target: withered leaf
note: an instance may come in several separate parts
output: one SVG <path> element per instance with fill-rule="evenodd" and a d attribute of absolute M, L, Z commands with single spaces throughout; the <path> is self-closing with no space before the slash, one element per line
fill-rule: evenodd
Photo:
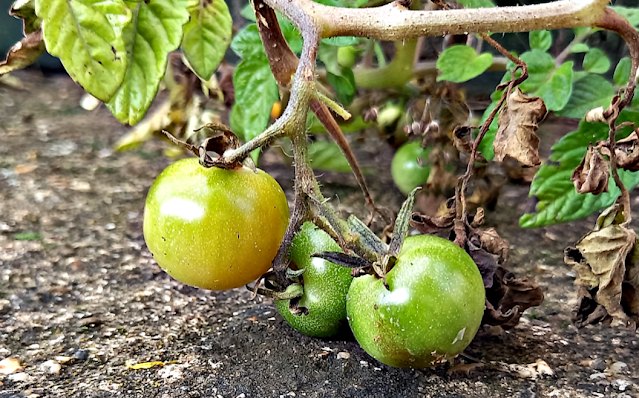
<path fill-rule="evenodd" d="M 527 308 L 540 305 L 544 301 L 544 296 L 543 292 L 537 283 L 531 281 L 526 277 L 520 279 L 516 278 L 515 274 L 506 270 L 499 266 L 495 272 L 493 285 L 490 289 L 486 289 L 486 299 L 487 303 L 484 315 L 483 323 L 487 323 L 493 325 L 498 325 L 505 329 L 511 328 L 517 325 L 522 314 Z"/>
<path fill-rule="evenodd" d="M 448 231 L 453 227 L 454 214 L 447 214 L 443 216 L 430 216 L 417 213 L 413 213 L 410 222 L 410 226 L 418 230 L 422 234 L 435 234 Z"/>
<path fill-rule="evenodd" d="M 500 112 L 498 119 L 498 129 L 494 142 L 495 159 L 500 162 L 508 155 L 528 166 L 536 166 L 541 163 L 538 152 L 539 144 L 539 139 L 535 133 L 538 128 L 538 123 L 545 117 L 547 110 L 543 100 L 539 97 L 529 97 L 524 95 L 518 87 L 508 98 L 505 106 Z"/>
<path fill-rule="evenodd" d="M 5 61 L 0 62 L 0 75 L 24 68 L 32 64 L 44 51 L 45 47 L 42 35 L 42 30 L 40 29 L 28 34 L 11 48 L 8 53 Z"/>
<path fill-rule="evenodd" d="M 639 137 L 636 131 L 634 132 L 626 138 L 616 142 L 615 151 L 617 167 L 632 171 L 639 171 Z M 610 152 L 608 147 L 602 145 L 601 151 L 603 155 L 610 156 Z"/>
<path fill-rule="evenodd" d="M 453 189 L 457 184 L 457 177 L 455 173 L 447 170 L 447 158 L 449 157 L 443 148 L 438 147 L 434 147 L 429 155 L 428 162 L 431 166 L 431 170 L 426 185 L 426 189 L 430 192 L 437 193 Z"/>
<path fill-rule="evenodd" d="M 639 302 L 636 293 L 637 283 L 637 260 L 636 250 L 637 234 L 626 226 L 620 204 L 614 204 L 600 215 L 594 228 L 577 243 L 575 248 L 568 248 L 565 252 L 564 261 L 574 268 L 578 275 L 575 284 L 581 287 L 581 297 L 577 315 L 577 321 L 586 324 L 591 323 L 592 315 L 597 308 L 592 303 L 588 304 L 589 296 L 593 296 L 596 303 L 604 307 L 613 322 L 628 326 L 634 322 L 631 318 L 638 315 Z M 601 321 L 601 312 L 599 308 L 596 319 Z"/>
<path fill-rule="evenodd" d="M 493 286 L 494 280 L 494 275 L 498 265 L 494 256 L 486 250 L 482 248 L 478 237 L 476 235 L 467 241 L 467 251 L 477 266 L 482 276 L 485 288 L 489 289 Z"/>
<path fill-rule="evenodd" d="M 499 236 L 497 232 L 494 228 L 489 228 L 479 233 L 479 237 L 482 246 L 489 252 L 493 254 L 498 256 L 498 263 L 501 264 L 505 263 L 509 257 L 509 245 L 507 241 Z"/>
<path fill-rule="evenodd" d="M 592 193 L 596 195 L 608 191 L 609 171 L 609 167 L 608 163 L 596 147 L 589 145 L 587 151 L 579 165 L 575 169 L 572 174 L 571 179 L 578 193 L 583 194 L 588 193 Z"/>

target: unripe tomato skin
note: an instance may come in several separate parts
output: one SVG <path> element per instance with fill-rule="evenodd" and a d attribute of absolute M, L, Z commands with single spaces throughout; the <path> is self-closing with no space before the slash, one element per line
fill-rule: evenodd
<path fill-rule="evenodd" d="M 346 319 L 346 295 L 353 277 L 348 269 L 319 258 L 309 257 L 313 254 L 325 251 L 342 251 L 328 234 L 311 223 L 306 222 L 294 239 L 290 251 L 290 259 L 298 269 L 306 269 L 303 275 L 304 287 L 304 294 L 299 300 L 298 306 L 308 308 L 308 315 L 296 315 L 291 313 L 289 309 L 290 300 L 276 300 L 275 304 L 278 311 L 287 323 L 299 332 L 313 337 L 326 338 L 332 337 L 349 328 Z"/>
<path fill-rule="evenodd" d="M 234 170 L 201 167 L 195 157 L 174 162 L 160 174 L 150 189 L 146 201 L 143 226 L 146 243 L 159 265 L 174 278 L 186 284 L 206 289 L 219 290 L 239 287 L 257 279 L 269 269 L 278 249 L 288 224 L 289 209 L 284 192 L 274 179 L 260 169 L 256 172 L 244 167 Z"/>
<path fill-rule="evenodd" d="M 435 366 L 461 353 L 473 339 L 480 325 L 484 313 L 485 291 L 482 278 L 475 264 L 467 253 L 450 241 L 430 235 L 420 235 L 407 238 L 396 263 L 386 276 L 389 289 L 384 286 L 382 280 L 368 274 L 354 279 L 348 292 L 347 309 L 349 323 L 355 337 L 365 351 L 379 361 L 391 366 L 421 368 Z"/>
<path fill-rule="evenodd" d="M 391 174 L 396 185 L 403 194 L 407 195 L 415 188 L 422 185 L 428 181 L 430 170 L 430 166 L 421 166 L 417 160 L 421 158 L 425 165 L 428 160 L 428 156 L 430 152 L 430 148 L 422 148 L 419 142 L 408 142 L 400 147 L 394 155 L 391 165 Z"/>

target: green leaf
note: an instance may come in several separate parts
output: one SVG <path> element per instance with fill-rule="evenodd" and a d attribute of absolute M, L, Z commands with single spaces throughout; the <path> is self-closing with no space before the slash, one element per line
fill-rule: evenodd
<path fill-rule="evenodd" d="M 347 160 L 338 145 L 334 142 L 322 141 L 315 141 L 309 145 L 309 155 L 313 169 L 318 170 L 345 172 L 350 172 L 351 168 Z"/>
<path fill-rule="evenodd" d="M 606 108 L 610 105 L 614 92 L 613 85 L 600 75 L 590 74 L 586 77 L 573 82 L 572 94 L 566 106 L 561 111 L 557 113 L 560 116 L 575 118 L 583 118 L 586 113 L 590 110 L 601 106 Z"/>
<path fill-rule="evenodd" d="M 586 54 L 583 61 L 583 68 L 587 71 L 593 73 L 605 73 L 610 69 L 611 63 L 610 61 L 603 51 L 597 48 L 591 48 Z"/>
<path fill-rule="evenodd" d="M 258 29 L 256 24 L 249 24 L 236 34 L 231 43 L 231 49 L 241 58 L 245 59 L 261 55 L 266 57 L 262 44 Z"/>
<path fill-rule="evenodd" d="M 250 3 L 245 6 L 244 6 L 240 12 L 240 15 L 246 19 L 253 22 L 257 22 L 256 21 L 255 13 L 253 9 L 252 3 Z"/>
<path fill-rule="evenodd" d="M 525 227 L 537 227 L 570 221 L 585 217 L 597 211 L 610 205 L 619 196 L 619 191 L 612 180 L 608 183 L 610 192 L 597 195 L 587 194 L 579 195 L 570 179 L 573 170 L 580 162 L 586 151 L 588 144 L 606 139 L 608 135 L 608 125 L 601 123 L 593 124 L 583 121 L 579 124 L 579 129 L 566 135 L 552 147 L 553 152 L 550 157 L 550 161 L 542 166 L 535 176 L 530 189 L 530 195 L 537 198 L 536 212 L 524 214 L 520 220 L 520 226 Z M 629 190 L 639 183 L 639 173 L 620 170 L 620 175 Z M 620 115 L 619 122 L 627 121 L 639 122 L 639 112 L 625 110 Z M 632 131 L 628 127 L 621 132 L 621 137 L 626 136 Z"/>
<path fill-rule="evenodd" d="M 450 81 L 456 83 L 464 82 L 472 79 L 483 73 L 492 64 L 493 56 L 489 53 L 477 54 L 474 48 L 466 45 L 455 45 L 446 49 L 440 56 L 437 61 L 436 66 L 443 73 L 437 77 L 437 81 Z"/>
<path fill-rule="evenodd" d="M 555 63 L 553 57 L 546 52 L 538 49 L 535 49 L 521 54 L 520 59 L 526 63 L 528 67 L 529 78 L 520 85 L 521 90 L 525 93 L 538 89 L 541 85 L 545 83 L 551 73 L 555 68 Z"/>
<path fill-rule="evenodd" d="M 627 84 L 630 78 L 631 66 L 632 62 L 629 57 L 623 57 L 618 63 L 615 70 L 613 79 L 616 85 L 623 86 Z"/>
<path fill-rule="evenodd" d="M 550 31 L 546 30 L 542 30 L 538 31 L 533 31 L 529 33 L 529 42 L 531 49 L 538 49 L 544 51 L 549 50 L 552 44 L 552 35 Z"/>
<path fill-rule="evenodd" d="M 587 44 L 583 43 L 578 43 L 571 47 L 570 51 L 573 53 L 582 53 L 587 52 L 590 48 Z"/>
<path fill-rule="evenodd" d="M 232 19 L 227 6 L 224 0 L 199 0 L 197 6 L 190 11 L 191 19 L 184 27 L 184 37 L 182 41 L 182 50 L 191 69 L 203 80 L 209 80 L 223 59 L 225 52 L 231 41 L 232 31 Z"/>
<path fill-rule="evenodd" d="M 466 8 L 482 8 L 495 7 L 495 3 L 491 0 L 458 0 L 458 2 L 462 4 Z"/>
<path fill-rule="evenodd" d="M 323 43 L 334 46 L 342 47 L 343 46 L 356 45 L 359 43 L 359 39 L 357 37 L 351 36 L 341 36 L 339 37 L 326 38 L 321 41 Z"/>
<path fill-rule="evenodd" d="M 356 87 L 354 75 L 351 69 L 346 67 L 342 67 L 339 76 L 330 72 L 327 72 L 327 79 L 330 85 L 335 89 L 337 98 L 343 105 L 349 105 L 354 100 L 356 89 Z"/>
<path fill-rule="evenodd" d="M 142 119 L 156 95 L 161 80 L 165 73 L 166 69 L 168 54 L 179 47 L 182 36 L 182 27 L 188 21 L 189 15 L 186 9 L 189 0 L 155 0 L 150 2 L 127 2 L 133 13 L 132 22 L 126 26 L 123 33 L 128 57 L 126 73 L 122 84 L 111 99 L 106 104 L 109 109 L 120 122 L 134 125 Z"/>
<path fill-rule="evenodd" d="M 270 117 L 270 112 L 274 102 L 279 100 L 278 86 L 272 75 L 266 56 L 249 59 L 245 59 L 237 65 L 233 77 L 233 81 L 235 89 L 235 99 L 236 103 L 234 109 L 239 106 L 241 110 L 243 133 L 243 139 L 247 141 L 255 137 L 264 131 L 268 124 Z"/>
<path fill-rule="evenodd" d="M 635 8 L 626 7 L 620 6 L 610 6 L 610 8 L 618 13 L 627 19 L 635 28 L 639 28 L 639 9 Z"/>
<path fill-rule="evenodd" d="M 93 96 L 105 102 L 109 101 L 121 84 L 126 71 L 127 56 L 123 34 L 124 27 L 131 21 L 131 12 L 122 0 L 36 0 L 36 13 L 43 21 L 42 25 L 46 48 L 49 54 L 59 57 L 69 76 Z"/>
<path fill-rule="evenodd" d="M 493 145 L 496 133 L 498 129 L 498 114 L 493 120 L 489 128 L 481 142 L 478 149 L 487 160 L 492 160 L 494 157 L 494 149 Z M 484 123 L 497 104 L 499 99 L 497 101 L 493 101 L 490 105 L 485 111 L 482 117 L 480 125 Z"/>
<path fill-rule="evenodd" d="M 572 91 L 572 86 L 573 62 L 570 61 L 563 64 L 553 73 L 552 77 L 539 88 L 535 94 L 543 99 L 549 111 L 558 111 L 564 108 L 570 98 Z"/>

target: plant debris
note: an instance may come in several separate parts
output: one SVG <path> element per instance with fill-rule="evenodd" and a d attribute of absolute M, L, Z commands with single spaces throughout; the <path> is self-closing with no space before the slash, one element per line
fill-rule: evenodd
<path fill-rule="evenodd" d="M 589 145 L 587 151 L 578 167 L 573 171 L 571 178 L 578 193 L 583 194 L 588 193 L 599 194 L 603 192 L 608 192 L 608 183 L 610 175 L 608 162 L 604 159 L 602 155 L 596 147 Z"/>

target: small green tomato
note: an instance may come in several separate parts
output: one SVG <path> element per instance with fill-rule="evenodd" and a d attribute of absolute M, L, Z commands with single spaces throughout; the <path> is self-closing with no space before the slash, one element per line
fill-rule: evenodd
<path fill-rule="evenodd" d="M 422 159 L 422 163 L 426 164 L 430 153 L 430 148 L 422 148 L 419 142 L 410 142 L 401 146 L 394 155 L 391 165 L 391 173 L 395 183 L 402 193 L 407 195 L 415 188 L 422 185 L 427 182 L 430 172 L 430 166 L 422 166 L 418 163 L 418 159 Z"/>
<path fill-rule="evenodd" d="M 291 300 L 276 300 L 275 304 L 278 311 L 289 325 L 300 332 L 313 337 L 327 338 L 335 335 L 348 328 L 346 320 L 346 297 L 352 278 L 350 270 L 319 258 L 311 257 L 312 254 L 327 251 L 341 251 L 339 247 L 327 233 L 318 228 L 314 224 L 306 222 L 302 227 L 300 231 L 294 238 L 290 252 L 290 259 L 297 269 L 304 269 L 303 279 L 304 295 L 299 299 L 298 307 L 306 308 L 309 313 L 297 315 L 292 313 L 289 308 Z"/>

